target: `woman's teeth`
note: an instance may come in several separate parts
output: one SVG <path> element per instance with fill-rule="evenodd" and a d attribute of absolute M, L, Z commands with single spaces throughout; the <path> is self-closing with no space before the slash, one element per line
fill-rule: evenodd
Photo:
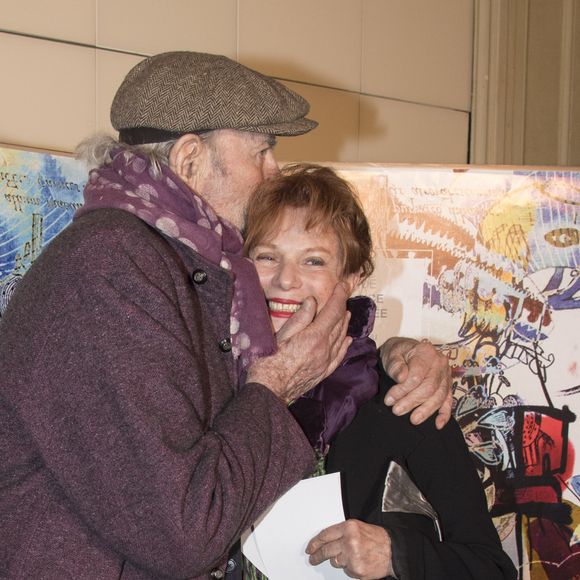
<path fill-rule="evenodd" d="M 275 301 L 268 301 L 268 306 L 271 311 L 278 312 L 283 312 L 294 313 L 298 311 L 300 307 L 299 303 L 293 304 L 283 303 Z"/>

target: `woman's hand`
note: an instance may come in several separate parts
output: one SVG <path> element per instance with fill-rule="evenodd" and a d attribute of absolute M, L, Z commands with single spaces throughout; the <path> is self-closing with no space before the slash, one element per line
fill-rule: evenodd
<path fill-rule="evenodd" d="M 419 341 L 407 338 L 393 337 L 386 341 L 380 348 L 380 354 L 385 370 L 398 384 L 389 389 L 385 401 L 385 405 L 393 405 L 393 412 L 397 415 L 403 415 L 412 410 L 411 422 L 418 425 L 438 410 L 436 425 L 439 430 L 450 420 L 452 408 L 451 373 L 447 357 L 441 353 L 427 340 Z"/>
<path fill-rule="evenodd" d="M 359 520 L 351 519 L 344 522 L 328 527 L 311 539 L 306 549 L 306 553 L 310 555 L 309 562 L 313 565 L 317 565 L 326 560 L 330 560 L 331 565 L 336 568 L 343 568 L 346 574 L 350 577 L 362 580 L 376 580 L 394 574 L 392 567 L 391 541 L 388 532 L 381 527 L 365 523 Z"/>

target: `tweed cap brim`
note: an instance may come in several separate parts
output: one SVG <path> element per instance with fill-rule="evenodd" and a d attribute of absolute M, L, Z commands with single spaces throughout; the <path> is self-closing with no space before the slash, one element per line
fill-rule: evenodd
<path fill-rule="evenodd" d="M 111 123 L 122 135 L 143 128 L 174 135 L 218 129 L 232 129 L 284 136 L 292 136 L 306 133 L 317 126 L 316 122 L 306 117 L 310 107 L 305 99 L 276 80 L 244 66 L 224 56 L 192 52 L 169 52 L 150 57 L 139 63 L 129 72 L 115 95 L 111 110 Z"/>

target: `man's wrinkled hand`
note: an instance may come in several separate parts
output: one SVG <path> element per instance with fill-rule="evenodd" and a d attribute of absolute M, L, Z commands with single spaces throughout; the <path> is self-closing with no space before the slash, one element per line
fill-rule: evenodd
<path fill-rule="evenodd" d="M 278 332 L 278 350 L 274 355 L 260 359 L 252 364 L 248 372 L 247 382 L 260 382 L 288 404 L 312 388 L 334 371 L 342 361 L 352 340 L 347 334 L 350 313 L 346 309 L 347 292 L 343 284 L 338 284 L 330 298 L 316 316 L 316 304 L 312 298 L 308 299 L 297 313 L 283 326 L 287 330 Z"/>
<path fill-rule="evenodd" d="M 393 575 L 390 536 L 384 528 L 353 519 L 323 529 L 318 535 L 311 539 L 306 549 L 311 565 L 317 565 L 327 559 L 334 568 L 342 568 L 349 577 L 365 580 L 374 580 Z"/>
<path fill-rule="evenodd" d="M 302 303 L 298 311 L 293 314 L 282 326 L 276 333 L 276 341 L 278 346 L 291 338 L 298 333 L 304 330 L 311 324 L 315 317 L 317 308 L 316 300 L 312 297 L 307 297 Z"/>
<path fill-rule="evenodd" d="M 419 341 L 394 336 L 381 346 L 380 353 L 385 370 L 398 384 L 390 388 L 385 399 L 385 404 L 393 406 L 393 412 L 397 415 L 402 415 L 412 411 L 411 422 L 415 424 L 421 423 L 437 411 L 436 426 L 441 429 L 450 419 L 452 410 L 451 371 L 447 357 L 441 353 L 427 340 Z"/>

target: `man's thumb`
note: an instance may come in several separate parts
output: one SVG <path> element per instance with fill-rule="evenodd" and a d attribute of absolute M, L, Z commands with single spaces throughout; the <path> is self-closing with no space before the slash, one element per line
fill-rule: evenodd
<path fill-rule="evenodd" d="M 313 320 L 316 314 L 317 307 L 316 300 L 312 297 L 308 297 L 303 301 L 299 310 L 295 313 L 292 316 L 277 333 L 276 337 L 279 344 L 305 329 Z"/>

